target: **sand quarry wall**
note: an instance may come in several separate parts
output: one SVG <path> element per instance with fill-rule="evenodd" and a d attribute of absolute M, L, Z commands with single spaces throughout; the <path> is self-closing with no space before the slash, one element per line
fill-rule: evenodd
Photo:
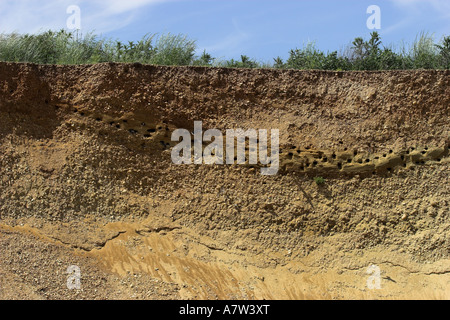
<path fill-rule="evenodd" d="M 86 251 L 105 250 L 105 244 L 129 230 L 99 231 L 92 224 L 146 223 L 133 231 L 136 236 L 157 233 L 188 234 L 202 243 L 207 253 L 196 252 L 192 257 L 205 263 L 241 263 L 265 270 L 308 259 L 310 267 L 361 270 L 370 262 L 388 266 L 401 265 L 386 258 L 399 254 L 404 267 L 414 274 L 441 274 L 439 290 L 448 294 L 450 236 L 449 221 L 450 71 L 339 72 L 143 66 L 139 64 L 108 64 L 73 66 L 42 66 L 30 64 L 0 63 L 0 214 L 3 222 L 12 227 L 26 223 L 66 245 Z M 193 129 L 194 121 L 203 121 L 203 129 L 280 129 L 280 171 L 275 176 L 262 176 L 256 165 L 173 165 L 171 158 L 171 133 L 178 128 Z M 293 289 L 276 291 L 267 281 L 263 286 L 252 284 L 254 290 L 246 289 L 249 297 L 292 297 L 306 297 Z M 116 272 L 125 272 L 128 268 L 110 251 L 99 259 Z M 210 289 L 198 297 L 225 297 L 228 289 Z M 355 258 L 361 250 L 371 251 L 370 259 Z M 434 270 L 422 271 L 422 263 L 438 264 Z M 299 274 L 297 267 L 290 265 L 288 274 Z M 326 180 L 321 186 L 313 182 L 318 176 Z M 232 288 L 236 284 L 224 282 L 223 287 Z M 148 263 L 134 267 L 147 270 Z M 331 296 L 340 298 L 337 288 Z"/>

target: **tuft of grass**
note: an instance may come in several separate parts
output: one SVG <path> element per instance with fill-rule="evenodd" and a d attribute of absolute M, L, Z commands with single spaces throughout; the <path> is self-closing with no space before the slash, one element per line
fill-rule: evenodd
<path fill-rule="evenodd" d="M 409 56 L 412 61 L 413 67 L 415 69 L 439 69 L 439 56 L 438 51 L 434 43 L 433 37 L 425 33 L 421 33 L 421 34 L 417 36 L 415 41 L 411 47 L 411 51 Z"/>

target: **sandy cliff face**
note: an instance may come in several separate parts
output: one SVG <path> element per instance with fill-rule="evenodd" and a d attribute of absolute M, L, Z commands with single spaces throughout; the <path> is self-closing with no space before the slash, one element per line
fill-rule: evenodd
<path fill-rule="evenodd" d="M 0 63 L 0 298 L 114 298 L 158 299 L 233 298 L 256 299 L 450 298 L 449 149 L 450 71 L 344 72 L 247 70 L 107 64 L 88 66 L 46 66 Z M 261 176 L 258 165 L 174 165 L 171 158 L 172 132 L 181 128 L 193 131 L 194 121 L 202 121 L 204 129 L 278 129 L 280 133 L 280 170 L 276 176 Z M 67 269 L 70 265 L 80 266 L 83 291 L 67 290 Z M 372 264 L 379 268 L 381 289 L 371 289 L 367 282 L 377 275 L 366 272 Z M 313 179 L 323 177 L 326 183 L 319 185 Z"/>

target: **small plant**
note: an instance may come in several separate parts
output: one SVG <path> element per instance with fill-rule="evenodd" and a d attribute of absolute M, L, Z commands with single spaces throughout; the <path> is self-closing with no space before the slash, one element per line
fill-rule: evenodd
<path fill-rule="evenodd" d="M 324 185 L 326 180 L 322 177 L 315 177 L 314 179 L 315 183 L 319 186 Z"/>
<path fill-rule="evenodd" d="M 197 59 L 193 62 L 194 65 L 199 66 L 212 66 L 214 62 L 215 59 L 208 53 L 204 50 L 203 54 Z"/>
<path fill-rule="evenodd" d="M 236 60 L 232 59 L 224 62 L 222 64 L 223 67 L 232 68 L 249 68 L 253 69 L 261 67 L 259 63 L 253 60 L 249 57 L 245 55 L 241 55 L 241 61 Z"/>
<path fill-rule="evenodd" d="M 278 69 L 282 69 L 286 68 L 286 65 L 281 57 L 276 57 L 278 58 L 274 58 L 273 68 Z"/>
<path fill-rule="evenodd" d="M 443 67 L 444 68 L 450 69 L 450 36 L 446 36 L 448 37 L 444 37 L 444 38 L 441 45 L 436 45 L 436 46 L 439 50 L 439 51 L 441 58 L 441 64 Z"/>

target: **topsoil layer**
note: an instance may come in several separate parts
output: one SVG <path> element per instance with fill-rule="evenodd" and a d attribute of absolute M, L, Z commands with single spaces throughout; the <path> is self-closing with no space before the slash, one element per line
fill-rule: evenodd
<path fill-rule="evenodd" d="M 0 63 L 0 299 L 368 299 L 450 299 L 450 186 L 449 182 L 450 112 L 450 71 L 339 72 L 169 67 L 117 64 L 66 66 Z M 225 133 L 227 129 L 278 129 L 280 133 L 280 170 L 276 176 L 262 176 L 257 165 L 174 165 L 171 158 L 172 132 L 176 129 L 194 130 L 194 121 L 203 121 L 203 130 L 218 129 Z M 77 265 L 81 272 L 81 290 L 67 288 L 68 266 Z"/>

